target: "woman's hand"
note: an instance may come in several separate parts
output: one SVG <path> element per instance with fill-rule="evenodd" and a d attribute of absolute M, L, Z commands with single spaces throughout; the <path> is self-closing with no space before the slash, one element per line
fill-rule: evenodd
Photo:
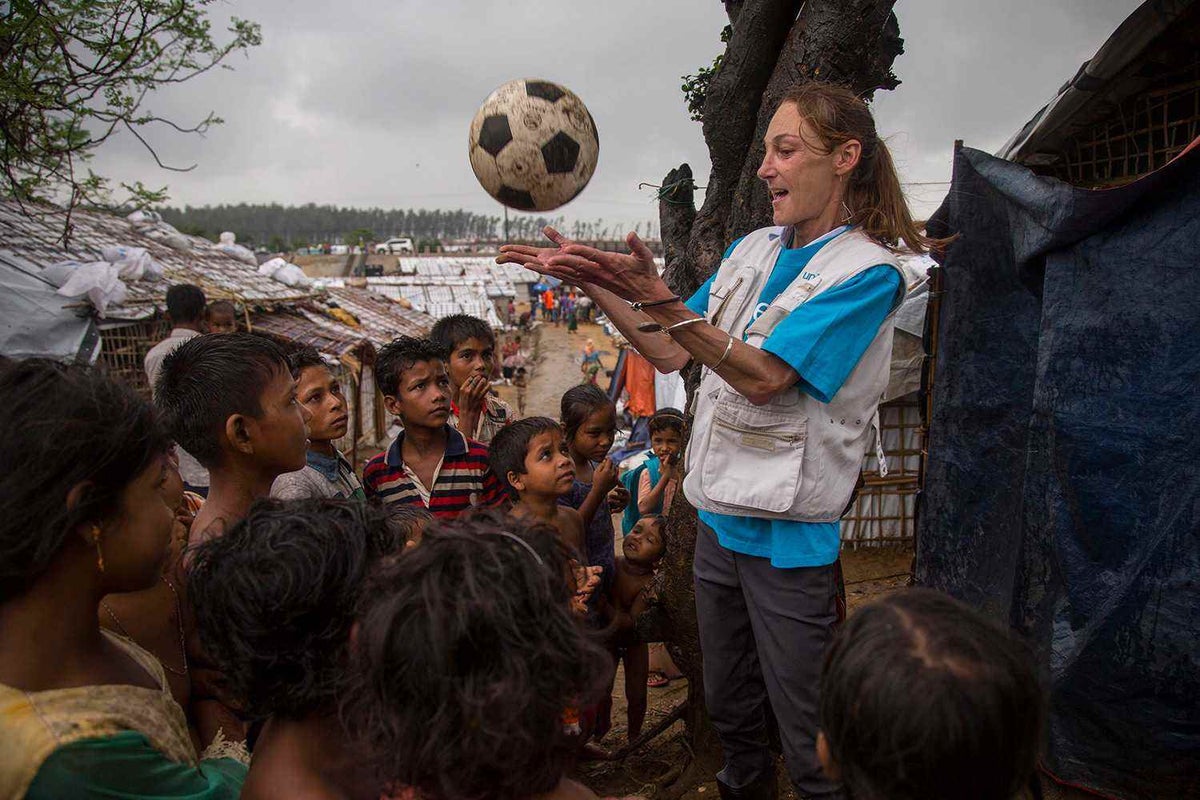
<path fill-rule="evenodd" d="M 658 275 L 653 254 L 635 233 L 628 234 L 626 242 L 631 252 L 627 254 L 606 252 L 572 242 L 548 225 L 542 232 L 557 246 L 553 248 L 539 248 L 522 245 L 503 245 L 497 263 L 519 263 L 531 269 L 560 278 L 570 284 L 583 287 L 586 292 L 588 284 L 598 286 L 628 301 L 652 301 L 671 297 L 672 293 Z"/>

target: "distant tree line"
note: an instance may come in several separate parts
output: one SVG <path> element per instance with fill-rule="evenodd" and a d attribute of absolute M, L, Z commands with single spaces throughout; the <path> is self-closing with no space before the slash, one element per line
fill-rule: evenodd
<path fill-rule="evenodd" d="M 323 244 L 356 244 L 373 241 L 380 242 L 395 236 L 411 237 L 421 246 L 454 239 L 497 240 L 505 235 L 502 215 L 486 215 L 464 210 L 355 208 L 312 204 L 293 206 L 239 203 L 210 206 L 161 207 L 157 209 L 164 219 L 184 233 L 215 239 L 223 231 L 234 231 L 239 243 L 264 246 L 280 251 Z M 513 240 L 541 240 L 541 228 L 551 225 L 576 239 L 605 239 L 622 237 L 628 229 L 621 224 L 608 225 L 602 220 L 567 222 L 564 216 L 550 217 L 510 213 L 507 236 Z M 632 226 L 641 234 L 653 237 L 657 228 L 651 221 Z"/>

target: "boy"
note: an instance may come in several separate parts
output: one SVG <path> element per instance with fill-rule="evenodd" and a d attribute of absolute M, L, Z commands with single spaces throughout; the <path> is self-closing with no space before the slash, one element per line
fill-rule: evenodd
<path fill-rule="evenodd" d="M 300 469 L 305 465 L 307 424 L 312 414 L 297 401 L 297 386 L 282 348 L 267 338 L 248 333 L 198 337 L 185 342 L 164 359 L 155 392 L 155 399 L 173 436 L 182 448 L 193 454 L 210 473 L 210 492 L 192 527 L 192 544 L 222 533 L 222 529 L 240 520 L 254 500 L 268 495 L 277 476 Z"/>
<path fill-rule="evenodd" d="M 504 501 L 503 487 L 488 467 L 488 447 L 469 438 L 450 425 L 452 391 L 445 364 L 445 351 L 428 338 L 400 337 L 380 349 L 375 366 L 376 378 L 388 412 L 399 418 L 403 428 L 386 452 L 378 454 L 367 463 L 363 476 L 363 487 L 368 498 L 377 497 L 384 503 L 421 507 L 437 518 L 453 519 L 472 506 L 494 506 Z"/>
<path fill-rule="evenodd" d="M 526 392 L 528 383 L 527 376 L 527 371 L 525 366 L 517 367 L 513 380 L 513 384 L 516 390 L 518 409 L 518 415 L 523 418 L 525 414 L 525 408 Z"/>
<path fill-rule="evenodd" d="M 315 348 L 305 346 L 288 356 L 291 369 L 297 380 L 299 401 L 310 413 L 308 450 L 306 454 L 306 467 L 280 476 L 272 483 L 271 496 L 280 499 L 318 498 L 365 500 L 365 494 L 353 467 L 333 444 L 346 435 L 349 420 L 347 406 L 341 385 Z"/>
<path fill-rule="evenodd" d="M 466 436 L 488 445 L 499 430 L 512 421 L 514 416 L 511 408 L 491 392 L 491 377 L 495 370 L 495 336 L 486 322 L 470 315 L 458 314 L 437 320 L 430 333 L 430 339 L 448 354 L 446 365 L 451 385 L 452 399 L 450 424 Z"/>
<path fill-rule="evenodd" d="M 651 417 L 648 425 L 651 441 L 651 454 L 644 463 L 622 476 L 622 484 L 631 492 L 631 500 L 626 509 L 622 524 L 624 533 L 628 533 L 640 517 L 652 514 L 661 514 L 670 509 L 679 481 L 682 476 L 681 459 L 684 438 L 684 418 L 682 412 L 672 408 L 662 408 Z"/>
<path fill-rule="evenodd" d="M 561 426 L 554 420 L 544 417 L 532 417 L 515 422 L 498 432 L 489 454 L 492 469 L 515 501 L 511 511 L 512 516 L 526 522 L 542 522 L 553 526 L 558 532 L 561 540 L 575 552 L 581 563 L 585 563 L 584 523 L 577 509 L 558 505 L 558 499 L 571 491 L 575 476 L 574 462 L 568 450 Z"/>
<path fill-rule="evenodd" d="M 169 287 L 166 293 L 166 319 L 171 323 L 171 330 L 167 338 L 153 346 L 144 357 L 144 369 L 153 394 L 164 358 L 183 343 L 205 332 L 205 308 L 206 298 L 202 289 L 194 284 L 177 284 Z M 186 489 L 202 496 L 207 494 L 209 483 L 209 473 L 194 457 L 181 447 L 176 447 L 179 464 L 179 470 Z"/>
<path fill-rule="evenodd" d="M 208 333 L 217 334 L 232 333 L 238 330 L 236 314 L 236 308 L 233 303 L 227 300 L 216 300 L 208 305 L 206 319 Z"/>
<path fill-rule="evenodd" d="M 657 567 L 665 553 L 664 518 L 660 515 L 648 515 L 641 518 L 630 533 L 622 539 L 622 555 L 617 557 L 612 596 L 616 632 L 613 642 L 615 648 L 614 659 L 625 663 L 625 687 L 628 721 L 628 739 L 632 742 L 640 734 L 647 708 L 647 679 L 649 671 L 649 655 L 647 645 L 637 637 L 635 618 L 645 609 L 647 592 Z"/>
<path fill-rule="evenodd" d="M 283 349 L 271 340 L 247 332 L 197 337 L 186 341 L 163 360 L 155 390 L 155 400 L 174 439 L 210 471 L 209 496 L 192 523 L 188 545 L 193 545 L 222 536 L 224 532 L 245 517 L 254 500 L 267 496 L 276 477 L 304 467 L 309 413 L 297 400 L 295 384 Z M 189 636 L 186 648 L 192 683 L 192 709 L 202 745 L 207 746 L 222 729 L 230 740 L 244 738 L 244 726 L 226 698 L 223 677 L 212 664 L 194 636 Z M 183 565 L 186 570 L 191 560 L 187 552 Z"/>

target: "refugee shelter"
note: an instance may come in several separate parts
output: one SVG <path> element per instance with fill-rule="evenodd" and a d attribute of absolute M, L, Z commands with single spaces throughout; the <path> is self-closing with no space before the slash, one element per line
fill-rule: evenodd
<path fill-rule="evenodd" d="M 166 289 L 176 283 L 200 285 L 209 300 L 226 299 L 237 305 L 242 329 L 268 336 L 282 342 L 315 346 L 342 381 L 350 405 L 351 429 L 338 447 L 355 460 L 360 445 L 371 449 L 385 442 L 387 423 L 371 369 L 377 349 L 399 334 L 426 336 L 435 320 L 363 287 L 326 288 L 306 280 L 290 285 L 261 272 L 247 253 L 184 234 L 149 215 L 136 213 L 129 218 L 77 209 L 70 213 L 70 235 L 64 246 L 62 238 L 68 219 L 63 209 L 0 199 L 0 283 L 6 290 L 0 300 L 0 354 L 16 358 L 40 356 L 97 363 L 150 398 L 143 365 L 146 352 L 169 332 L 164 318 Z M 86 296 L 64 296 L 51 274 L 65 270 L 78 278 L 90 269 L 97 279 Z M 106 260 L 116 252 L 137 254 L 142 272 Z"/>
<path fill-rule="evenodd" d="M 1066 87 L 997 156 L 956 146 L 951 192 L 928 226 L 934 236 L 957 234 L 937 272 L 928 336 L 936 356 L 928 447 L 918 528 L 916 580 L 965 600 L 1008 623 L 1033 643 L 1048 681 L 1050 704 L 1043 770 L 1054 780 L 1113 798 L 1200 797 L 1200 483 L 1191 467 L 1200 415 L 1200 312 L 1200 140 L 1196 126 L 1196 57 L 1200 50 L 1200 3 L 1148 1 L 1133 13 Z"/>

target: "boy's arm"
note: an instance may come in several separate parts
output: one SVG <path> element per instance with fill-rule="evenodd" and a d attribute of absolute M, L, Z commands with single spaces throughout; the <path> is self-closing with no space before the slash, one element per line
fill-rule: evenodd
<path fill-rule="evenodd" d="M 584 523 L 580 512 L 566 506 L 559 506 L 560 522 L 559 531 L 566 543 L 575 548 L 579 555 L 582 565 L 587 566 L 587 555 L 584 537 Z"/>

